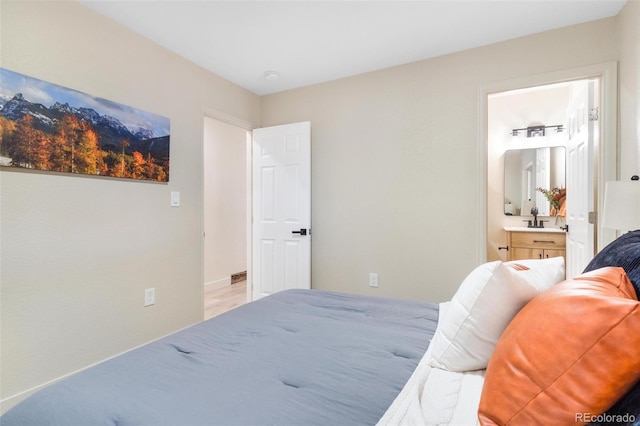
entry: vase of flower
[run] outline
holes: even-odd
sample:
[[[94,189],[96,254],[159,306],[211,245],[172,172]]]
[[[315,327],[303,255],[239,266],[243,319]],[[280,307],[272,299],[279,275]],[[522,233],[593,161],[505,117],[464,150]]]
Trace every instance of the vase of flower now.
[[[550,212],[550,216],[555,216],[557,225],[559,217],[564,217],[564,211],[562,211],[565,203],[566,197],[566,188],[562,188],[562,189],[555,187],[549,190],[544,188],[538,187],[537,190],[545,195],[551,207]]]

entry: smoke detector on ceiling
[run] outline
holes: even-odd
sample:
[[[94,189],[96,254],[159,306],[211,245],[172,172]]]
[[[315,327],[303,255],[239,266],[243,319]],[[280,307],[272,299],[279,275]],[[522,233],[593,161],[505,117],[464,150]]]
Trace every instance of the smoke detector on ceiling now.
[[[279,73],[275,71],[271,70],[267,71],[265,71],[263,75],[266,80],[270,81],[274,81],[279,79],[280,77]]]

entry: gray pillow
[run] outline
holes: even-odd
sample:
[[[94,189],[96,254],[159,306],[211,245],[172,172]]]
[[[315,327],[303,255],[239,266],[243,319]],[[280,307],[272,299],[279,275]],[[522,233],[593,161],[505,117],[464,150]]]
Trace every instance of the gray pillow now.
[[[636,230],[627,233],[618,238],[608,245],[595,256],[583,271],[586,272],[608,266],[615,266],[622,267],[625,271],[630,279],[635,289],[637,298],[640,298],[640,230]]]

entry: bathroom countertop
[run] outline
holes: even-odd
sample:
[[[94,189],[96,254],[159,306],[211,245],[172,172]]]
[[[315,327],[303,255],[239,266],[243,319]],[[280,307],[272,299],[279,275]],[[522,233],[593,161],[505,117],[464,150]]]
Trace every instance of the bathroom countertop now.
[[[508,232],[525,232],[548,233],[564,233],[565,231],[559,228],[550,227],[540,228],[529,228],[525,226],[506,226],[502,228]]]

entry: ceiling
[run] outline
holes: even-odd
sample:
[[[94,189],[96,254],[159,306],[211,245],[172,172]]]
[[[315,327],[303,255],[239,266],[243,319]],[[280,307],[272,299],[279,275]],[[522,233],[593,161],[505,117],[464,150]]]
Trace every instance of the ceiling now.
[[[294,0],[287,1],[141,0],[77,0],[90,8],[112,19],[206,69],[258,95],[264,95],[421,60],[552,29],[617,15],[627,0],[460,0],[316,1]],[[266,71],[275,71],[280,77],[275,80],[265,79]]]

